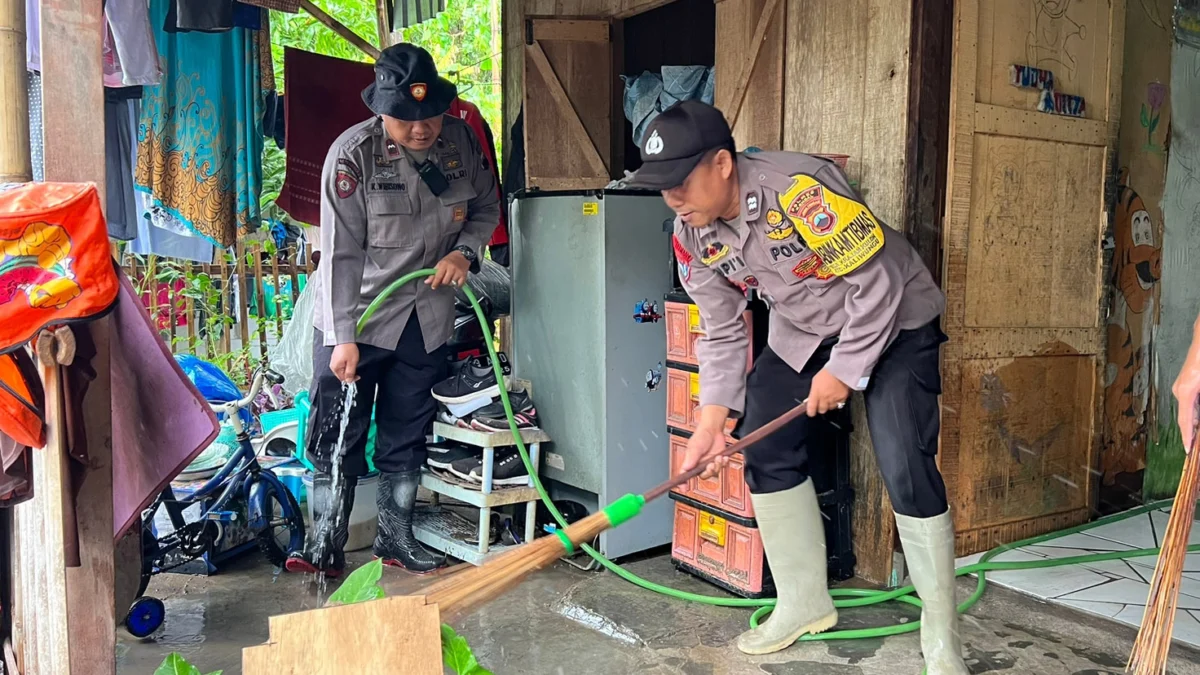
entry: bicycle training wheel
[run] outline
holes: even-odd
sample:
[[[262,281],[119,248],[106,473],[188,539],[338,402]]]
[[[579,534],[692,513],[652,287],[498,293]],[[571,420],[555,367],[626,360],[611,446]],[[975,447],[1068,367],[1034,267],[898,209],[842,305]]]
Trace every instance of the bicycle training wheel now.
[[[126,627],[131,634],[139,639],[148,637],[161,627],[165,619],[165,605],[161,600],[151,597],[139,597],[133,604],[127,613],[125,621]]]
[[[301,549],[304,543],[305,533],[304,519],[300,507],[292,493],[280,484],[269,480],[263,480],[265,502],[264,511],[268,516],[268,526],[257,535],[257,541],[260,549],[272,565],[278,567],[284,564],[290,552]]]

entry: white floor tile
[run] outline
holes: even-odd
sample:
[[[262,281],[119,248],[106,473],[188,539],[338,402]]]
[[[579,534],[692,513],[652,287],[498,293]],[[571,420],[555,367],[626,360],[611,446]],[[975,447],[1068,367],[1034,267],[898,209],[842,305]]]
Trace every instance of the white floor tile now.
[[[1125,579],[1120,579],[1101,586],[1085,589],[1066,595],[1062,599],[1106,602],[1133,605],[1144,605],[1147,601],[1149,594],[1149,584]],[[1181,593],[1179,597],[1178,608],[1192,610],[1200,610],[1200,598]]]
[[[1086,569],[1106,574],[1116,578],[1125,578],[1140,581],[1144,578],[1122,560],[1112,560],[1089,563],[1084,563],[1080,565]],[[1030,546],[1022,549],[1048,558],[1059,559],[1084,555],[1089,553],[1076,549],[1057,548],[1045,546]]]
[[[984,554],[984,552],[983,552],[957,558],[955,564],[956,568],[961,568],[978,562]]]
[[[1158,545],[1155,538],[1151,522],[1148,513],[1089,529],[1088,535],[1127,545],[1133,548],[1153,548]]]
[[[1094,537],[1084,533],[1076,533],[1042,542],[1036,546],[1041,547],[1049,547],[1073,549],[1088,552],[1103,552],[1129,550],[1136,547],[1130,546],[1099,537]]]
[[[1056,599],[1055,603],[1073,607],[1089,613],[1107,618],[1112,618],[1126,609],[1126,605],[1121,604],[1098,602],[1070,600]]]
[[[1136,628],[1140,626],[1142,618],[1145,612],[1145,604],[1129,605],[1123,611],[1119,613],[1113,618]]]
[[[1170,514],[1156,511],[1150,514],[1155,527],[1155,532],[1160,545],[1167,530]],[[1189,545],[1200,544],[1200,524],[1193,523],[1193,526],[1189,534]]]
[[[1184,570],[1185,573],[1200,574],[1200,553],[1189,553],[1185,559]],[[1145,557],[1129,558],[1130,562],[1142,568],[1149,568],[1151,575],[1158,562],[1158,556],[1147,556]]]
[[[1175,623],[1172,635],[1173,639],[1193,645],[1200,645],[1200,622],[1190,612],[1179,610],[1176,615]]]
[[[994,572],[990,572],[987,577],[989,581],[1044,599],[1050,599],[1069,594],[1094,586],[1100,585],[1110,581],[1107,577],[1078,566],[1066,566],[1066,567]],[[1088,600],[1093,598],[1078,598]]]

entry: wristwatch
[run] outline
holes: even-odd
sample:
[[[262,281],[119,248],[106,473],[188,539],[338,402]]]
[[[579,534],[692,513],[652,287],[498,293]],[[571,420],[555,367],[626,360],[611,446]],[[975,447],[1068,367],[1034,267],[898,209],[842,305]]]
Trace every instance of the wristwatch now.
[[[465,257],[470,264],[469,271],[476,274],[479,270],[478,256],[474,249],[464,245],[460,245],[453,249]]]

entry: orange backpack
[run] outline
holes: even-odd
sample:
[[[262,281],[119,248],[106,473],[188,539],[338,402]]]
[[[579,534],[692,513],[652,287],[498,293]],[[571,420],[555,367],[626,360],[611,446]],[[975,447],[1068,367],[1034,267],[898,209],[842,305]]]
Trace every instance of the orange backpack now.
[[[36,447],[41,444],[41,404],[37,399],[41,384],[28,383],[29,369],[18,367],[18,351],[44,328],[95,319],[109,311],[117,299],[119,283],[108,242],[107,229],[96,187],[90,184],[58,183],[28,183],[0,192],[0,428],[19,442]]]

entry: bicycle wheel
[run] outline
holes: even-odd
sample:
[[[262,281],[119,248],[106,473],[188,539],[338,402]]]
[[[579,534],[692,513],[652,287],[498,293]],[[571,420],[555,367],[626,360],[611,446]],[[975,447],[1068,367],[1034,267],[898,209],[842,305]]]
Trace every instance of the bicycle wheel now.
[[[300,549],[304,544],[305,530],[303,515],[294,496],[276,480],[262,479],[264,490],[264,513],[268,514],[269,521],[267,527],[257,535],[258,546],[271,564],[278,567],[284,564],[290,552]]]

